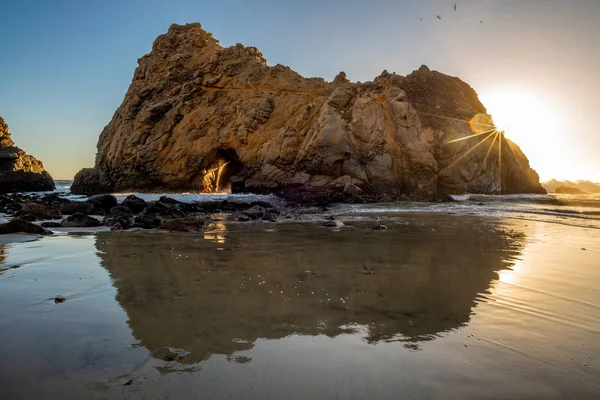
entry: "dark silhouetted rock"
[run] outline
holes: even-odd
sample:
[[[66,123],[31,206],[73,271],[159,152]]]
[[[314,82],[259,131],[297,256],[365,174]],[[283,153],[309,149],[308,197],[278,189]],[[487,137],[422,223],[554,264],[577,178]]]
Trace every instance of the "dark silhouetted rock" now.
[[[276,213],[267,212],[263,215],[262,220],[265,221],[272,222],[276,222],[278,218]]]
[[[61,205],[60,210],[62,214],[66,215],[70,215],[76,213],[80,213],[88,215],[93,213],[94,209],[94,205],[86,202],[71,201]]]
[[[37,217],[31,214],[19,212],[18,214],[18,218],[25,221],[32,222],[37,221],[38,219]]]
[[[386,230],[389,228],[385,225],[380,224],[380,225],[371,226],[369,229],[377,231],[378,230]]]
[[[75,213],[70,216],[62,221],[61,224],[64,227],[97,227],[102,225],[101,221],[95,218],[79,213]]]
[[[120,224],[123,229],[128,229],[132,227],[135,223],[135,217],[130,214],[121,214],[119,215],[112,215],[104,217],[103,222],[102,220],[103,225],[112,227],[116,224]]]
[[[323,226],[327,227],[338,228],[345,226],[343,225],[345,224],[341,221],[334,219],[333,220],[327,221],[324,224],[323,222]]]
[[[19,219],[15,219],[5,224],[0,224],[0,234],[20,233],[24,233],[44,235],[50,235],[54,233],[38,225],[34,224],[30,222]]]
[[[22,208],[21,212],[33,215],[39,219],[58,219],[62,218],[61,212],[56,208],[35,203],[32,202],[28,203]]]
[[[101,180],[95,168],[84,168],[75,175],[73,183],[70,189],[71,193],[90,196],[91,195],[110,192],[112,191],[112,185],[105,180]]]
[[[62,227],[61,223],[56,222],[52,221],[48,221],[40,224],[42,227],[47,228],[58,228]]]
[[[196,233],[201,232],[204,224],[204,219],[196,218],[180,218],[166,221],[161,224],[160,229],[172,231]]]
[[[264,216],[266,212],[265,208],[258,205],[256,205],[243,212],[245,213],[244,214],[254,220],[259,219],[260,219]]]
[[[110,210],[110,214],[113,215],[131,214],[133,212],[132,211],[129,207],[121,205],[117,205],[117,206],[111,208]]]
[[[118,204],[116,197],[112,195],[108,194],[100,194],[98,195],[91,196],[85,201],[87,202],[107,212],[108,212],[114,207]]]
[[[142,212],[147,206],[147,202],[142,199],[134,195],[130,195],[125,198],[121,204],[123,206],[125,206],[131,209],[133,213],[137,213],[135,214]]]
[[[14,146],[8,126],[0,116],[0,193],[36,191],[50,191],[55,189],[55,185],[52,178],[44,168],[42,162],[30,155],[28,155],[22,150]]]

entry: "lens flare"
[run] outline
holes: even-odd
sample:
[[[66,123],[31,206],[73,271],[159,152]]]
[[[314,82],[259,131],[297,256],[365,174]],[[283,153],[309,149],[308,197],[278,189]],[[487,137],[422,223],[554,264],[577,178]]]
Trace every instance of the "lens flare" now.
[[[469,122],[469,126],[472,132],[477,134],[486,131],[497,130],[497,129],[490,117],[484,114],[479,113],[474,116]]]
[[[468,124],[469,128],[473,134],[447,141],[446,145],[474,138],[480,139],[476,143],[461,154],[448,165],[438,172],[438,176],[450,169],[456,166],[478,147],[484,144],[488,139],[492,138],[490,146],[486,153],[485,157],[479,168],[486,168],[488,159],[493,148],[497,142],[498,150],[498,185],[499,191],[502,191],[502,143],[504,136],[504,132],[497,127],[491,117],[486,114],[478,113],[469,120],[461,120],[445,116],[422,112],[421,114],[437,118],[461,122]],[[508,141],[507,142],[512,153],[515,154]],[[515,156],[518,162],[518,157]]]

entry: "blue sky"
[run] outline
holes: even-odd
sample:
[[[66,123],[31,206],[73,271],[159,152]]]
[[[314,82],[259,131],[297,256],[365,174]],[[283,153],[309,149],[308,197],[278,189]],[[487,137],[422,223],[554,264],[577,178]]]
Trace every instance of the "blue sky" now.
[[[16,144],[40,159],[55,178],[70,178],[82,167],[93,165],[98,136],[122,101],[139,58],[150,50],[153,40],[173,23],[199,22],[226,46],[239,42],[258,47],[271,65],[279,63],[290,66],[304,76],[320,76],[330,80],[343,69],[353,81],[371,80],[384,69],[406,75],[423,64],[465,80],[485,98],[503,89],[536,93],[529,101],[540,100],[539,112],[548,116],[547,124],[561,129],[554,146],[546,145],[545,126],[529,138],[515,137],[543,177],[600,179],[600,72],[600,0],[542,0],[326,1],[204,1],[200,0],[124,1],[22,1],[3,0],[0,5],[0,114],[9,125]],[[458,5],[457,13],[451,10],[455,1]],[[543,161],[545,156],[556,161],[552,163]]]

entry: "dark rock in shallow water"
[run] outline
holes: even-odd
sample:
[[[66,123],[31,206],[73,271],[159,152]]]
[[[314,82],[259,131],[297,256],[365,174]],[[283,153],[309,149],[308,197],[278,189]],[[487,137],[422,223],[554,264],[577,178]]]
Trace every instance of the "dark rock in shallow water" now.
[[[97,207],[102,209],[107,212],[109,212],[111,208],[115,207],[118,203],[116,197],[112,195],[108,194],[97,195],[91,196],[85,201]]]
[[[62,218],[61,212],[57,209],[53,207],[47,206],[40,204],[29,202],[22,208],[21,212],[33,215],[40,219],[58,219]]]
[[[113,231],[121,231],[125,229],[122,224],[117,222],[116,224],[112,225],[110,230]]]
[[[53,302],[57,304],[60,303],[64,303],[66,300],[66,298],[62,296],[56,296],[53,300],[55,301]]]
[[[95,218],[79,213],[75,213],[70,216],[62,221],[61,224],[64,227],[97,227],[103,225],[100,221]]]
[[[15,219],[5,224],[0,224],[0,234],[21,233],[25,233],[45,235],[52,235],[52,232],[40,226],[27,221],[21,220],[19,219]]]
[[[83,202],[71,201],[61,205],[60,210],[62,214],[66,215],[70,215],[76,213],[80,213],[88,215],[93,213],[94,209],[94,205],[90,204],[91,203]]]
[[[137,214],[138,213],[142,212],[147,206],[147,202],[144,200],[134,195],[130,195],[125,198],[121,204],[123,206],[129,207],[132,211],[132,212]]]
[[[45,228],[58,228],[62,227],[61,223],[50,221],[49,222],[45,222],[41,223],[41,226]]]
[[[169,204],[173,205],[182,204],[182,202],[166,196],[162,196],[159,198],[159,202],[165,204]]]
[[[386,230],[389,228],[385,225],[380,224],[380,225],[371,226],[369,229],[374,230]]]
[[[204,219],[196,218],[180,218],[166,221],[161,224],[160,229],[172,231],[185,232],[196,233],[201,232],[204,225]]]
[[[121,205],[117,205],[117,206],[111,208],[110,210],[110,214],[113,215],[131,214],[133,212],[132,211],[129,207]]]
[[[259,205],[255,205],[245,211],[243,213],[252,219],[258,219],[262,218],[265,214],[267,210],[263,207]]]
[[[115,216],[116,215],[107,216],[102,220],[103,225],[112,227],[116,224],[120,224],[124,230],[132,227],[135,223],[135,219],[133,215],[129,214],[122,214]]]
[[[32,222],[37,221],[38,219],[37,217],[31,214],[26,213],[18,212],[18,218],[25,221]]]
[[[262,220],[265,221],[272,222],[276,222],[277,220],[277,214],[269,212],[267,212],[263,215]]]
[[[135,217],[134,222],[134,227],[139,227],[145,229],[157,228],[162,224],[162,220],[155,215],[149,214],[142,214]]]
[[[334,219],[333,220],[327,221],[324,224],[323,222],[323,226],[327,227],[338,228],[345,226],[343,225],[345,224],[341,221]]]

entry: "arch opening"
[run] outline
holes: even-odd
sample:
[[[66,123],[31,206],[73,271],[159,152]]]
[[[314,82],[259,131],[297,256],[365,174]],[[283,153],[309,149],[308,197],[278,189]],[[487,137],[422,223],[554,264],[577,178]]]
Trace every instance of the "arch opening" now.
[[[231,179],[243,169],[243,165],[240,161],[235,150],[228,148],[217,149],[217,162],[214,168],[208,171],[204,177],[204,191],[211,193],[231,193]]]

